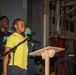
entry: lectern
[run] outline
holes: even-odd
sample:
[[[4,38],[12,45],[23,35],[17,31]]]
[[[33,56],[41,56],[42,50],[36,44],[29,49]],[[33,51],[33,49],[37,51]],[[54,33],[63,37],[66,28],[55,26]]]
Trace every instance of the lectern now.
[[[43,48],[30,53],[28,54],[31,56],[42,56],[42,59],[45,59],[45,75],[49,75],[49,62],[50,58],[54,57],[54,56],[56,52],[59,52],[66,49],[62,48],[52,46],[48,46],[48,47]]]

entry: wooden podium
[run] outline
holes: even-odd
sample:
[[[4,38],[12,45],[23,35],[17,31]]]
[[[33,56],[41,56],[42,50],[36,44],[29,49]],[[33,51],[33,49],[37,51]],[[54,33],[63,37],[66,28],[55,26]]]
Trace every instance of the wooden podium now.
[[[54,57],[55,53],[66,49],[62,48],[52,46],[48,46],[48,47],[43,48],[30,53],[28,54],[31,56],[42,56],[42,59],[45,59],[45,75],[49,75],[49,62],[50,58]]]

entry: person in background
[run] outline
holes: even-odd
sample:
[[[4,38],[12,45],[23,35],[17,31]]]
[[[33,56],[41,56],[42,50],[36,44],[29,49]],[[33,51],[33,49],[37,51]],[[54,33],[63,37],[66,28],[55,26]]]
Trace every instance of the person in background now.
[[[7,16],[1,16],[0,19],[0,55],[4,54],[4,51],[6,43],[8,36],[12,35],[11,34],[11,33],[7,31],[9,30],[7,30],[9,26],[9,20]],[[3,69],[3,59],[0,58],[1,59],[0,62],[0,75],[2,75]]]
[[[28,42],[29,53],[34,51],[35,49],[35,42],[32,38],[33,32],[32,34],[32,30],[28,27],[25,28],[26,32],[25,31],[26,35],[26,37],[27,35],[29,39]],[[28,56],[28,75],[35,75],[35,68],[34,57],[32,56]]]
[[[21,34],[25,32],[25,22],[21,19],[17,18],[19,19],[15,19],[13,23],[13,29],[15,29],[15,32],[9,36],[5,47],[5,53],[11,50],[13,47],[14,49],[14,52],[11,51],[10,54],[10,61],[9,59],[9,55],[8,53],[5,57],[4,55],[3,66],[3,71],[2,75],[27,75],[27,71],[28,59],[28,46],[27,41],[25,41],[23,40],[27,39]],[[18,45],[15,49],[14,47],[17,45]],[[22,44],[21,42],[23,41],[24,41]],[[20,43],[21,43],[19,46],[18,44]]]

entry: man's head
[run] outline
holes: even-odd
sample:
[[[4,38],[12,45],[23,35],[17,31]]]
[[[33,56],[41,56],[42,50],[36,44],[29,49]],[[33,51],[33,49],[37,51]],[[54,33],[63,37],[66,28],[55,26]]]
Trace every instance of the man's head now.
[[[7,29],[9,25],[9,20],[7,16],[1,16],[0,19],[0,27],[3,28]]]
[[[25,31],[25,24],[23,20],[21,19],[15,19],[13,23],[13,28],[16,32],[20,34]]]

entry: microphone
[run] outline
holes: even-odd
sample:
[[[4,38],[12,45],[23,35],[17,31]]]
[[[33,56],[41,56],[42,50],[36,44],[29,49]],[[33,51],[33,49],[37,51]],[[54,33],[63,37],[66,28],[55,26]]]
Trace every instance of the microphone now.
[[[39,41],[33,40],[35,43],[41,43]]]
[[[36,36],[40,35],[36,33],[37,32],[32,32],[33,35],[38,35]]]

